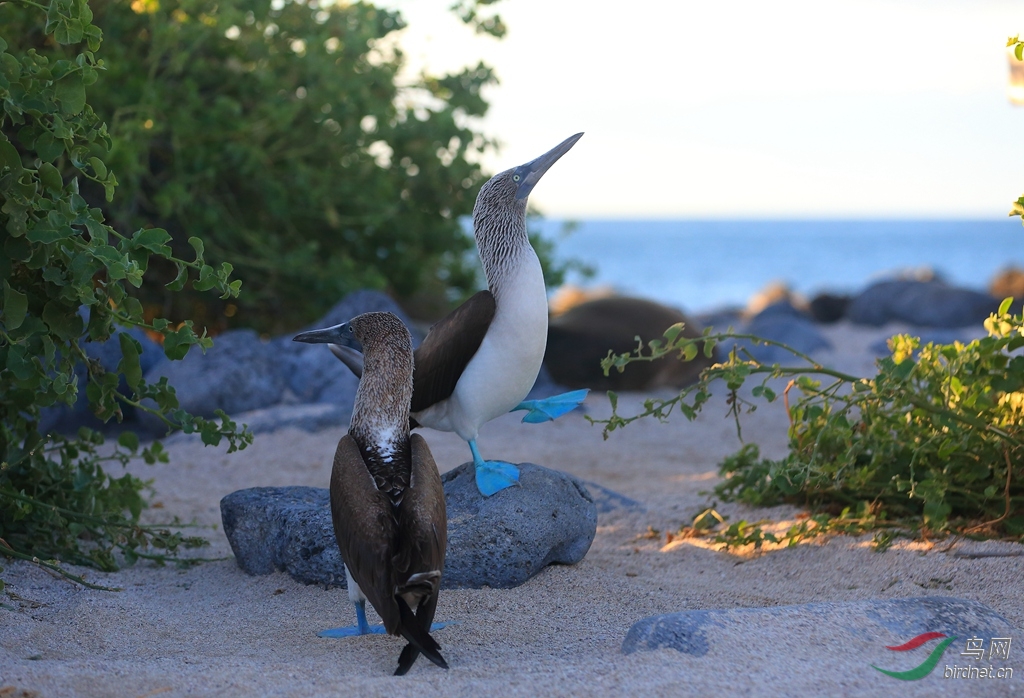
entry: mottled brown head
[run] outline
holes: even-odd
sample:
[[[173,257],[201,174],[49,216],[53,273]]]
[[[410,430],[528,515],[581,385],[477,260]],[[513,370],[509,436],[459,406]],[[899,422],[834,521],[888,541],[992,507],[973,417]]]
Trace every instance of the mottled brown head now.
[[[363,372],[356,395],[350,430],[364,448],[371,444],[387,451],[389,442],[408,442],[409,413],[413,388],[413,350],[410,332],[396,315],[385,312],[371,312],[354,317],[350,321],[332,327],[303,333],[295,337],[295,341],[310,343],[328,343],[355,348],[363,353]]]
[[[533,188],[550,167],[584,135],[579,133],[567,139],[543,155],[527,163],[495,175],[482,186],[475,203],[473,213],[475,238],[489,285],[494,292],[495,278],[523,246],[529,247],[526,226],[527,199]]]
[[[352,422],[354,428],[359,421],[376,430],[402,425],[401,431],[408,435],[409,413],[413,388],[413,350],[410,332],[396,315],[385,312],[373,312],[356,316],[347,323],[354,338],[361,344],[364,357],[364,370],[356,395]]]

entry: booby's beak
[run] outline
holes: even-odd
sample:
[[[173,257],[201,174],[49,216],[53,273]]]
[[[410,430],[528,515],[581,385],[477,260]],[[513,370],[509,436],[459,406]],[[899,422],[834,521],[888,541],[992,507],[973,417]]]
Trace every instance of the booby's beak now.
[[[536,184],[550,167],[563,155],[570,150],[573,146],[584,134],[581,132],[570,137],[543,155],[517,168],[514,175],[520,177],[516,195],[517,200],[527,198]]]
[[[350,323],[346,322],[328,328],[309,331],[296,335],[292,340],[307,343],[321,343],[334,344],[352,348],[362,353],[362,345],[354,336]]]

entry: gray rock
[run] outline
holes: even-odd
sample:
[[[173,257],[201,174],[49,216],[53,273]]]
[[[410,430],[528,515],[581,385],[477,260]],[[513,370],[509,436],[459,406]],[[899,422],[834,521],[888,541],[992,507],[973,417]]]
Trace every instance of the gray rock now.
[[[729,651],[740,638],[746,638],[748,646],[769,640],[777,652],[785,650],[779,645],[787,639],[797,639],[812,627],[816,636],[835,638],[840,646],[805,647],[805,651],[817,651],[826,655],[844,651],[865,651],[886,659],[886,645],[899,645],[925,632],[938,632],[962,638],[977,636],[985,638],[1006,637],[1013,628],[1006,619],[978,602],[950,597],[931,596],[924,597],[827,603],[761,608],[698,610],[658,615],[641,620],[630,628],[622,645],[623,654],[668,648],[694,656]]]
[[[44,432],[51,430],[66,434],[75,433],[81,425],[94,429],[112,429],[117,430],[130,429],[137,426],[135,407],[122,406],[124,421],[103,423],[91,413],[86,393],[89,372],[84,364],[78,363],[75,368],[79,388],[77,400],[73,406],[59,405],[42,409],[39,429]],[[99,362],[107,372],[114,372],[122,358],[119,334],[126,333],[141,344],[140,366],[144,374],[163,359],[163,350],[140,329],[116,329],[108,340],[101,342],[84,341],[81,345],[88,358]],[[122,376],[118,387],[122,394],[131,395],[126,381]],[[88,313],[82,312],[83,320],[88,322]]]
[[[448,548],[444,577],[445,586],[451,588],[479,588],[485,585],[495,588],[507,588],[520,585],[551,563],[573,564],[583,559],[595,537],[597,522],[597,507],[583,483],[573,476],[529,463],[520,464],[520,486],[506,489],[490,497],[483,497],[477,490],[472,462],[467,462],[442,476],[448,509]]]
[[[924,327],[955,328],[981,323],[998,308],[999,300],[985,293],[961,288],[951,287],[940,281],[897,280],[880,282],[870,286],[851,300],[846,315],[853,323],[877,326],[896,321]]]
[[[487,499],[477,492],[470,462],[443,476],[448,509],[448,548],[443,584],[444,588],[514,587],[526,581],[550,563],[573,564],[583,559],[596,534],[597,508],[583,484],[572,476],[528,463],[521,464],[521,486],[505,490]],[[300,583],[345,586],[344,572],[331,521],[328,489],[303,487],[255,488],[236,491],[220,500],[224,530],[240,567],[249,574],[268,574],[276,570],[285,571]]]
[[[197,416],[212,417],[218,408],[231,415],[271,406],[279,402],[286,387],[274,346],[264,341],[252,330],[232,330],[215,337],[214,346],[204,353],[194,345],[182,361],[163,360],[144,375],[147,382],[156,382],[165,375],[176,391],[180,407]],[[160,431],[164,425],[152,415],[142,413],[140,421],[154,432]]]
[[[845,317],[851,298],[846,295],[840,295],[829,293],[820,293],[810,300],[808,307],[809,313],[816,322],[828,324],[834,323]]]
[[[818,350],[831,348],[831,344],[812,320],[788,303],[783,302],[770,305],[749,321],[741,331],[750,334],[783,343],[805,354],[810,354]],[[735,343],[739,347],[746,350],[757,360],[765,364],[798,362],[801,361],[790,352],[778,346],[757,344],[744,339]],[[731,345],[725,348],[731,349]]]
[[[331,586],[345,586],[344,568],[331,521],[329,494],[327,489],[307,487],[262,487],[236,491],[221,499],[222,523],[239,565],[246,573],[254,575],[270,574],[277,570],[287,571],[295,580],[308,584],[318,583]]]
[[[421,338],[412,322],[390,296],[377,291],[361,290],[347,295],[316,322],[293,333],[275,338],[271,343],[279,367],[291,392],[301,402],[324,403],[339,405],[350,409],[353,403],[358,380],[330,351],[326,345],[294,342],[292,338],[300,332],[329,327],[345,322],[360,314],[368,312],[390,312],[396,314],[412,332],[414,346],[418,346]]]
[[[334,404],[322,403],[318,404],[278,405],[235,415],[233,419],[239,424],[245,424],[253,434],[268,433],[287,427],[295,428],[309,432],[315,432],[331,428],[346,429],[351,417],[351,406],[346,407]]]

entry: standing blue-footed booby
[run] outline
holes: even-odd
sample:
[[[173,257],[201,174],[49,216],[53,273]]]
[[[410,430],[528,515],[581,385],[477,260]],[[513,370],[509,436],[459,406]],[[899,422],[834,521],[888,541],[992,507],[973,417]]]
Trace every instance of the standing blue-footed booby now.
[[[519,471],[514,465],[500,461],[484,461],[477,448],[478,431],[484,423],[510,411],[528,410],[524,422],[535,423],[554,419],[576,407],[586,397],[586,389],[540,400],[523,401],[535,382],[543,361],[547,337],[548,313],[547,295],[540,262],[528,239],[526,224],[527,198],[544,173],[584,135],[580,132],[533,161],[497,174],[482,186],[475,203],[473,214],[475,238],[488,285],[432,327],[415,354],[414,386],[411,405],[412,427],[423,426],[444,431],[452,431],[468,442],[473,458],[478,489],[487,497],[518,482]],[[350,346],[333,346],[336,327],[301,334],[295,340],[329,342],[332,350],[358,376],[362,370],[362,358]]]
[[[437,666],[448,668],[430,631],[436,607],[446,551],[447,522],[444,492],[438,471],[424,438],[409,433],[410,408],[413,392],[413,354],[410,332],[393,313],[376,312],[360,315],[337,327],[337,339],[361,344],[365,365],[357,391],[348,434],[340,440],[335,456],[330,485],[331,510],[336,537],[345,564],[349,596],[356,606],[358,627],[351,633],[326,631],[328,635],[359,634],[371,632],[365,617],[365,600],[369,600],[382,619],[387,633],[404,637],[408,643],[400,655],[396,675],[405,674],[421,652]]]

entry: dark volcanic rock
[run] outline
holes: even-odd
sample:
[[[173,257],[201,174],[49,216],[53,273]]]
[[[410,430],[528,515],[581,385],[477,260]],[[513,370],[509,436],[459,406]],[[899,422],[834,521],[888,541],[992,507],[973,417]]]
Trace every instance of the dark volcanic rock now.
[[[294,342],[292,338],[299,332],[330,327],[347,321],[360,314],[368,312],[391,312],[398,316],[412,333],[415,348],[421,339],[410,320],[396,303],[387,295],[378,291],[360,290],[347,295],[316,322],[291,334],[275,338],[271,342],[279,367],[290,390],[300,402],[329,403],[351,408],[359,380],[332,354],[327,345]]]
[[[279,402],[286,384],[271,343],[261,341],[253,330],[232,330],[217,336],[212,347],[204,353],[194,345],[182,361],[163,360],[144,375],[148,382],[156,382],[164,375],[175,389],[180,406],[191,414],[204,417],[213,417],[216,409],[221,409],[230,415],[271,406]],[[164,424],[151,415],[144,413],[139,418],[153,431],[159,431]]]
[[[445,588],[513,587],[521,584],[551,563],[574,564],[584,558],[596,533],[597,508],[583,484],[572,476],[528,463],[521,464],[521,484],[486,499],[477,491],[471,462],[443,475],[448,511],[448,546],[443,584]],[[334,535],[327,489],[303,487],[253,488],[234,492],[220,500],[224,529],[240,567],[249,574],[268,574],[276,570],[286,571],[298,582],[345,586],[343,566]]]
[[[746,324],[741,332],[783,343],[805,354],[809,354],[820,349],[828,349],[832,346],[817,326],[809,317],[785,301],[768,306]],[[753,343],[748,340],[742,340],[736,343],[748,351],[754,358],[765,364],[794,362],[798,360],[793,354],[780,347]]]
[[[572,476],[529,463],[520,464],[520,486],[506,489],[490,497],[483,497],[477,490],[472,462],[464,464],[442,475],[448,508],[448,548],[443,584],[450,588],[487,586],[498,588],[517,587],[551,563],[574,564],[584,558],[596,534],[597,508],[583,483]]]
[[[853,323],[877,326],[896,321],[918,326],[946,328],[954,328],[981,323],[998,308],[1000,300],[981,292],[948,286],[940,281],[929,281],[898,280],[880,282],[870,286],[852,300],[847,310],[847,316]]]
[[[264,342],[252,330],[232,330],[216,337],[212,348],[205,353],[193,347],[182,361],[162,361],[146,373],[146,379],[153,381],[164,375],[175,388],[181,407],[198,416],[211,417],[218,408],[235,418],[241,414],[261,410],[259,414],[249,415],[261,432],[290,425],[311,429],[316,424],[327,426],[346,423],[359,381],[330,351],[326,345],[293,342],[293,333]],[[363,290],[349,294],[332,308],[326,315],[306,329],[317,329],[336,325],[362,313],[374,311],[392,311],[411,327],[411,322],[393,300],[383,293]],[[323,403],[337,408],[308,409],[303,412],[285,408],[297,402],[302,404]],[[143,422],[154,433],[162,431],[164,423],[147,414],[142,416]],[[271,423],[276,416],[283,420],[279,425]],[[414,345],[420,339],[413,328]]]
[[[851,299],[849,296],[826,293],[822,293],[815,296],[809,303],[808,309],[811,316],[816,322],[829,324],[841,320],[845,315]]]
[[[759,643],[776,643],[801,634],[807,628],[817,628],[821,637],[834,637],[845,643],[861,640],[880,649],[886,644],[899,644],[925,632],[939,632],[951,637],[1005,637],[1012,628],[1007,619],[976,601],[940,596],[809,604],[777,607],[697,610],[651,616],[636,623],[630,628],[622,645],[623,654],[668,648],[696,656],[704,656],[713,646],[725,651],[743,637],[752,645]],[[850,646],[818,647],[819,652],[836,654]]]
[[[715,361],[701,354],[686,363],[671,355],[655,361],[632,364],[622,373],[614,370],[605,376],[600,364],[610,350],[616,354],[631,352],[637,348],[636,336],[645,342],[662,337],[665,330],[677,323],[685,323],[683,337],[700,337],[701,328],[677,310],[645,299],[622,297],[607,297],[582,303],[551,319],[544,362],[553,380],[570,388],[590,388],[596,390],[647,390],[665,386],[682,387],[695,381],[700,371]]]
[[[307,487],[262,487],[236,491],[221,499],[222,524],[241,570],[253,575],[269,574],[277,570],[287,571],[297,581],[308,584],[321,583],[326,585],[345,586],[344,568],[331,521],[329,494],[327,489]]]

